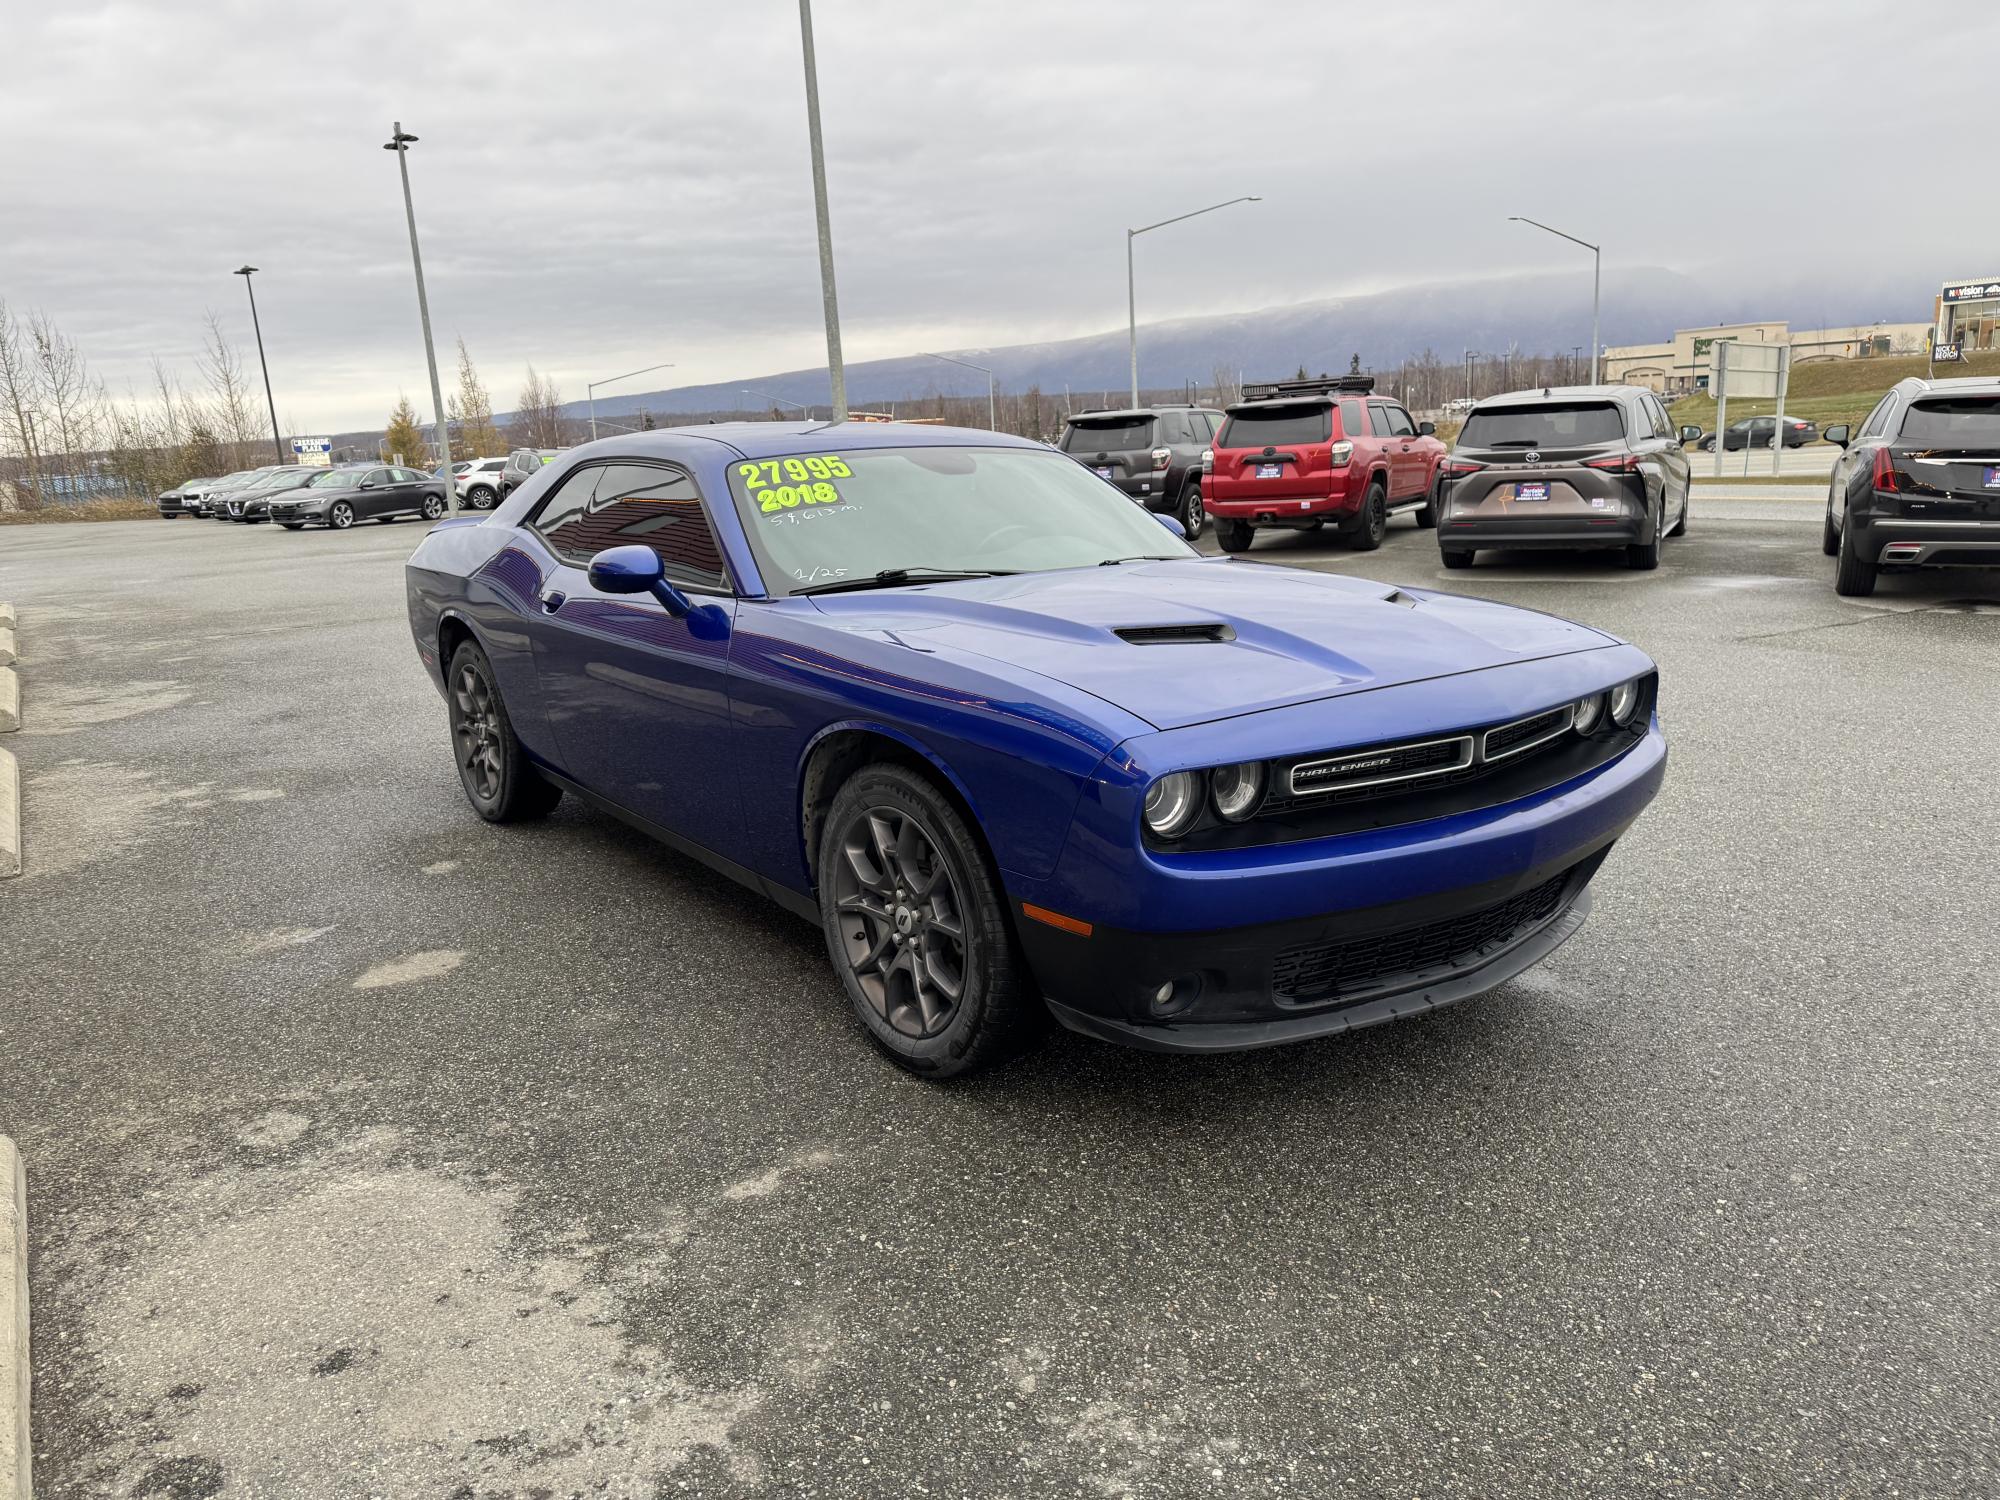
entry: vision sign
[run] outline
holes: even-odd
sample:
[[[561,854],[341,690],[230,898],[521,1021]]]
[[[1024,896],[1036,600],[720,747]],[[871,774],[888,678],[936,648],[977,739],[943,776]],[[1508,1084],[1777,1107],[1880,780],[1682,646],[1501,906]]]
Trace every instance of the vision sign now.
[[[1966,302],[1993,299],[2000,299],[2000,278],[1943,285],[1940,299],[1947,305]]]

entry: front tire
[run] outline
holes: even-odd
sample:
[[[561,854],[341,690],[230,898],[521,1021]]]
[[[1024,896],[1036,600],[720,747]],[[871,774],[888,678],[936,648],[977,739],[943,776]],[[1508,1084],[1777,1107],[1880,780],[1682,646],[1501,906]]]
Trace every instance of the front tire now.
[[[343,500],[334,502],[327,514],[327,523],[330,529],[341,530],[347,529],[353,525],[355,520],[355,513],[351,503]]]
[[[446,673],[448,721],[462,787],[476,812],[488,822],[503,823],[532,820],[546,816],[560,801],[562,790],[542,777],[530,762],[512,726],[490,663],[482,649],[469,639],[455,649]]]
[[[821,834],[817,871],[820,909],[829,956],[857,1016],[877,1047],[898,1065],[928,1078],[943,1079],[972,1072],[1017,1050],[1036,1010],[1009,922],[1006,898],[983,847],[953,805],[927,779],[901,766],[877,763],[854,774],[836,794]]]
[[[1247,522],[1218,518],[1215,522],[1215,536],[1220,549],[1226,553],[1243,553],[1250,549],[1254,533],[1253,529]]]
[[[1377,479],[1369,485],[1362,512],[1347,537],[1348,545],[1355,551],[1370,551],[1378,549],[1382,544],[1387,528],[1387,508],[1386,485]]]
[[[285,530],[290,531],[297,531],[303,529],[303,523],[295,522],[280,523]]]
[[[1855,528],[1851,523],[1842,529],[1838,546],[1835,586],[1837,594],[1846,597],[1867,597],[1873,593],[1878,579],[1878,565],[1860,554],[1855,538]]]
[[[1198,478],[1191,478],[1185,486],[1177,516],[1190,542],[1198,538],[1203,528],[1205,516]]]

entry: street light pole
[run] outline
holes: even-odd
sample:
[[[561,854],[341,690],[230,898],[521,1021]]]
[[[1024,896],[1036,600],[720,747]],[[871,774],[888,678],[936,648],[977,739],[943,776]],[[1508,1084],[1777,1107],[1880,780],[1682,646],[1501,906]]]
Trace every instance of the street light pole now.
[[[267,396],[267,406],[270,412],[275,455],[279,464],[284,464],[286,460],[275,411],[264,348],[251,279],[259,268],[247,264],[233,273],[244,277],[253,318],[253,327],[259,352],[260,365]]]
[[[1591,385],[1598,384],[1600,343],[1599,336],[1599,320],[1601,301],[1601,250],[1600,246],[1524,216],[1509,216],[1509,221],[1525,223],[1591,250],[1594,256]]]
[[[991,369],[949,356],[925,352],[925,356],[984,373],[988,376],[989,388],[989,430],[997,432],[997,427],[994,376]]]
[[[439,464],[444,474],[445,497],[450,513],[459,512],[457,485],[452,480],[449,434],[436,360],[407,166],[407,148],[420,138],[402,131],[399,120],[393,123],[391,140],[382,147],[397,153],[411,245],[420,315],[438,435]]]
[[[813,31],[809,0],[799,0],[808,124],[832,402],[832,422],[846,422],[848,410],[841,345],[833,252],[825,175]]]
[[[754,388],[739,388],[743,393],[755,395],[776,405],[804,412],[807,421],[813,421],[813,408],[809,405],[794,402]]]
[[[1138,235],[1240,203],[1262,201],[1260,196],[1250,195],[1229,200],[1141,227],[1127,229],[1128,290],[1128,331],[1132,406],[1139,404],[1139,384],[1136,345],[1136,305],[1133,242]]]
[[[597,425],[594,413],[594,391],[597,387],[662,369],[674,367],[672,363],[668,362],[587,383],[587,400],[590,416],[591,437],[594,442],[597,436]]]

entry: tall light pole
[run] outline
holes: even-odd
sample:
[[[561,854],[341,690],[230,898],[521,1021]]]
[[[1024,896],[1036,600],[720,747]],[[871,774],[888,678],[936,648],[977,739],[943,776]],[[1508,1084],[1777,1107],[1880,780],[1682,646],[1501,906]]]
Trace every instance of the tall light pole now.
[[[264,349],[251,279],[259,268],[247,264],[233,273],[244,277],[253,318],[253,327],[259,352],[260,362],[271,420],[274,449],[278,463],[282,465],[286,462],[272,395]]]
[[[668,362],[587,383],[587,401],[589,408],[591,437],[594,442],[597,436],[597,425],[594,413],[594,391],[597,387],[662,369],[674,367],[672,363]]]
[[[1599,338],[1599,323],[1601,284],[1601,247],[1525,216],[1509,216],[1509,222],[1521,222],[1592,250],[1594,258],[1593,291],[1592,354],[1590,384],[1598,384],[1600,343]]]
[[[391,139],[382,148],[397,153],[409,231],[421,321],[438,434],[439,462],[446,479],[444,486],[449,511],[456,514],[459,510],[457,487],[451,480],[451,460],[448,430],[436,360],[407,166],[407,148],[420,138],[402,131],[399,120],[393,124]]]
[[[776,405],[804,412],[807,421],[813,421],[813,410],[812,406],[795,402],[752,388],[740,388],[743,393],[755,395]]]
[[[987,374],[989,386],[989,430],[997,431],[994,375],[992,370],[951,356],[925,352],[925,356]]]
[[[1135,408],[1139,401],[1139,386],[1136,344],[1136,308],[1133,243],[1138,235],[1240,203],[1262,201],[1260,196],[1251,195],[1236,198],[1141,227],[1127,229],[1128,289],[1128,329],[1130,354],[1131,400]]]
[[[841,347],[833,251],[829,217],[819,105],[814,39],[809,0],[799,0],[810,148],[832,402],[832,422],[844,422],[848,416],[843,357]]]

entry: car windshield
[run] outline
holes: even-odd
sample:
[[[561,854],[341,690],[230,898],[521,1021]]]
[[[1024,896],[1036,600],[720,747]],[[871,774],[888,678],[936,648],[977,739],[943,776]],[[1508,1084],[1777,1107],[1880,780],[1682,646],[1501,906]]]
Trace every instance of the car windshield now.
[[[356,469],[329,469],[316,474],[305,482],[306,487],[342,487],[357,483],[363,471]]]
[[[1074,421],[1065,431],[1062,442],[1062,451],[1072,453],[1087,453],[1128,451],[1151,446],[1153,418],[1141,415],[1102,421]]]
[[[1045,449],[930,447],[817,450],[787,458],[738,462],[730,466],[730,489],[772,593],[875,579],[877,574],[909,569],[916,584],[926,572],[1015,572],[1084,567],[1139,558],[1187,558],[1199,555],[1144,510],[1075,462]]]
[[[1469,448],[1556,448],[1620,442],[1624,435],[1618,407],[1611,403],[1545,403],[1531,406],[1482,408],[1470,415],[1460,436],[1460,445]]]
[[[1902,442],[1915,445],[1950,448],[1976,448],[1986,452],[2000,453],[2000,399],[1962,399],[1932,400],[1913,405],[1905,417],[1900,436]]]
[[[1326,441],[1331,435],[1330,418],[1331,406],[1326,403],[1306,403],[1243,410],[1231,414],[1215,446],[1230,449],[1258,449],[1281,445],[1309,444]]]

